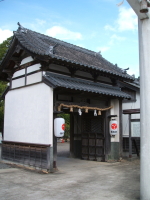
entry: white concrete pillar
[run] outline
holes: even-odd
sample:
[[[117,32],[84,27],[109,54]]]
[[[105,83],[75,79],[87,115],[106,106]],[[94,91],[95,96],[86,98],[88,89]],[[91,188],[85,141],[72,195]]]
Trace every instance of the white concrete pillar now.
[[[150,152],[150,75],[149,77],[150,71],[150,11],[147,12],[149,13],[142,13],[140,12],[141,8],[140,1],[138,0],[127,0],[130,5],[133,9],[137,15],[139,19],[139,42],[140,64],[140,103],[141,113],[140,117],[141,123],[141,156],[140,163],[141,161],[140,176],[140,200],[150,200],[150,191],[149,187],[150,181],[150,160],[149,156]]]
[[[140,98],[141,104],[140,102],[141,114],[141,158],[140,163],[141,161],[140,176],[140,192],[141,200],[150,200],[150,185],[149,187],[150,181],[150,19],[145,19],[143,20],[139,20],[139,42],[140,62]]]

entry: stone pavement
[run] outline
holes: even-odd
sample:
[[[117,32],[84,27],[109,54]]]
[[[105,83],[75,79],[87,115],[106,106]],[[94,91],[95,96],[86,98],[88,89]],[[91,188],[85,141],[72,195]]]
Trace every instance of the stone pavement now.
[[[51,174],[46,174],[38,172],[33,170],[29,170],[21,168],[12,168],[0,169],[0,200],[66,200],[129,200],[139,200],[140,175],[139,174],[140,165],[138,160],[131,161],[123,160],[121,162],[107,163],[91,161],[87,161],[76,159],[64,157],[60,156],[62,157],[58,157],[58,172]]]

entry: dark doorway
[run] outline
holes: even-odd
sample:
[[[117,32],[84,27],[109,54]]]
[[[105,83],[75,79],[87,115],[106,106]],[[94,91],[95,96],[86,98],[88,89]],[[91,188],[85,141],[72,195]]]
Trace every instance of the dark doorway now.
[[[94,116],[92,111],[88,113],[83,113],[81,117],[77,114],[73,116],[74,118],[74,128],[75,129],[71,129],[73,133],[73,149],[74,157],[80,158],[81,159],[97,161],[104,161],[105,159],[105,142],[104,123],[104,119],[103,115]]]
[[[81,143],[82,147],[81,148],[81,158],[84,159],[98,161],[104,161],[105,159],[104,149],[105,145],[105,141],[104,126],[104,122],[103,117],[102,115],[98,116],[93,116],[93,113],[89,113],[87,116],[87,114],[83,115],[82,122],[82,126]]]

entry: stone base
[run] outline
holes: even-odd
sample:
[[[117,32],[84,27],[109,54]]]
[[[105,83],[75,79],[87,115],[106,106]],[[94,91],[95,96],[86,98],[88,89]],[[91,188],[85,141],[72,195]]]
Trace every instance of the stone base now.
[[[120,143],[118,142],[111,142],[111,151],[109,155],[108,156],[108,160],[120,160]]]

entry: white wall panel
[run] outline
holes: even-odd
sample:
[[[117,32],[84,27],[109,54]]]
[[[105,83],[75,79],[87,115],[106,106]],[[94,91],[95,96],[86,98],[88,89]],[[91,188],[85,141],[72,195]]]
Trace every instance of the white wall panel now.
[[[12,88],[14,88],[21,87],[25,85],[25,77],[21,78],[15,80],[12,80]]]
[[[40,72],[30,75],[27,76],[27,85],[35,83],[42,81],[42,72]]]
[[[16,72],[13,74],[13,78],[20,76],[25,74],[25,69],[21,69],[23,70],[20,70]]]
[[[29,143],[48,144],[54,145],[53,144],[53,90],[43,83],[38,84],[10,91],[6,94],[5,101],[5,107],[4,130],[4,140]]]
[[[27,57],[22,60],[20,65],[22,65],[27,63],[33,61],[33,59],[30,55],[29,57]]]
[[[33,65],[27,68],[27,73],[29,73],[40,69],[41,65],[42,64],[37,64]]]
[[[122,108],[123,110],[128,109],[139,109],[140,107],[140,95],[137,91],[136,94],[136,101],[134,102],[123,103]],[[125,115],[124,113],[122,116],[123,131],[123,135],[124,137],[128,137],[129,135],[129,115],[127,114]],[[140,114],[132,114],[131,117],[131,119],[140,119]]]

